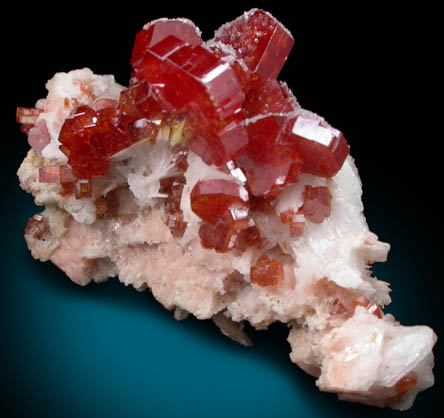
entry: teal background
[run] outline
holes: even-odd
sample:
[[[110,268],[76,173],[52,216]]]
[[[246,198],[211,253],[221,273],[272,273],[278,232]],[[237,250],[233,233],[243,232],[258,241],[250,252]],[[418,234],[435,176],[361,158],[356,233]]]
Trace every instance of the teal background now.
[[[439,202],[442,186],[439,119],[431,102],[435,89],[436,71],[433,41],[433,10],[407,8],[391,10],[365,5],[361,8],[323,9],[316,7],[291,12],[286,6],[244,2],[240,7],[219,7],[211,13],[190,5],[180,5],[174,13],[168,5],[141,8],[132,16],[110,9],[105,20],[99,8],[56,10],[56,19],[35,18],[38,9],[28,5],[26,15],[13,9],[14,26],[2,33],[11,66],[2,69],[6,93],[2,102],[2,148],[1,263],[6,267],[0,280],[0,346],[1,372],[0,417],[109,417],[245,417],[432,417],[437,415],[443,379],[442,342],[435,347],[435,386],[419,395],[412,409],[403,413],[337,401],[335,395],[318,392],[312,379],[290,362],[286,325],[274,324],[267,332],[248,329],[255,346],[247,349],[226,339],[211,322],[189,318],[179,323],[146,292],[138,293],[115,280],[82,288],[74,284],[51,264],[32,260],[21,234],[28,218],[40,210],[18,186],[15,172],[27,150],[26,139],[14,124],[16,106],[33,106],[37,99],[45,96],[44,84],[55,72],[88,66],[98,73],[114,73],[120,83],[127,83],[130,70],[128,61],[134,34],[145,22],[162,16],[192,18],[208,39],[216,27],[256,5],[270,11],[291,30],[297,42],[279,78],[286,80],[303,107],[314,110],[344,132],[363,179],[365,212],[371,229],[392,246],[388,262],[373,266],[378,278],[391,282],[393,303],[386,309],[407,325],[424,324],[432,326],[439,336],[443,336],[442,213]],[[419,22],[430,22],[421,32],[416,28]]]

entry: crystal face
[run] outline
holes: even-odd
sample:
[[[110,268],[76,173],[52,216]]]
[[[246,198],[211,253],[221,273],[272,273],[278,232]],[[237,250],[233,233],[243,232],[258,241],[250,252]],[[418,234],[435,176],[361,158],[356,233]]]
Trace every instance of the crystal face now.
[[[131,65],[136,66],[143,58],[147,50],[169,36],[172,35],[192,45],[198,45],[202,43],[197,27],[190,21],[186,19],[160,19],[149,23],[140,31],[136,35],[132,53]]]
[[[199,235],[205,248],[212,248],[222,252],[233,248],[237,242],[237,238],[240,232],[248,227],[249,213],[248,193],[246,189],[238,184],[227,180],[216,179],[214,180],[199,181],[194,187],[191,193],[191,208],[204,222],[199,231]]]
[[[195,152],[208,164],[222,165],[230,160],[242,150],[248,142],[247,134],[240,124],[243,119],[243,113],[242,104],[245,98],[240,84],[231,66],[207,49],[199,45],[191,45],[171,35],[147,50],[143,60],[135,66],[135,72],[137,79],[146,81],[150,84],[161,102],[170,113],[186,114],[193,131],[193,136],[190,140],[189,146]]]
[[[334,176],[342,166],[349,152],[348,146],[342,133],[333,128],[321,126],[320,122],[314,119],[298,116],[291,125],[291,133],[298,145],[298,148],[304,160],[304,172],[323,177],[329,178]]]
[[[251,72],[256,74],[263,78],[276,78],[284,64],[287,57],[294,43],[294,40],[289,32],[275,19],[267,13],[261,10],[255,10],[248,14],[240,17],[234,21],[224,25],[218,30],[214,40],[220,42],[230,45],[236,52],[236,58],[242,60]]]
[[[262,287],[276,285],[284,281],[284,270],[282,261],[275,259],[269,259],[266,255],[262,255],[257,261],[255,265],[251,266],[250,271],[250,279],[252,283],[255,283]]]

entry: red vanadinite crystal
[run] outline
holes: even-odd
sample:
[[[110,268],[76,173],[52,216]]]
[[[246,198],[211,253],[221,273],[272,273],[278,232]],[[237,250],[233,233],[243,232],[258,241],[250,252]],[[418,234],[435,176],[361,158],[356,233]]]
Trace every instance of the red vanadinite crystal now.
[[[290,209],[280,213],[281,222],[284,224],[289,224],[290,237],[298,237],[303,235],[305,224],[305,216],[303,211],[294,212],[294,211]]]
[[[197,182],[191,193],[191,208],[204,222],[201,227],[199,233],[202,243],[205,248],[213,248],[218,251],[222,252],[231,249],[235,246],[239,233],[248,227],[249,216],[248,213],[248,193],[245,188],[234,182],[221,179],[215,179]]]
[[[302,170],[302,160],[295,145],[279,144],[283,127],[287,120],[286,116],[274,115],[270,115],[252,122],[247,125],[247,130],[249,137],[249,144],[245,152],[235,159],[236,164],[243,170],[247,178],[250,191],[255,196],[265,196],[279,191],[288,184],[296,183]]]
[[[239,208],[233,212],[233,217],[240,219],[245,219],[248,215],[248,193],[245,188],[232,181],[220,179],[213,180],[206,180],[197,182],[193,188],[190,196],[191,200],[191,209],[203,220],[211,224],[216,224],[220,217],[232,208]]]
[[[282,261],[275,259],[269,259],[266,255],[262,255],[257,261],[255,265],[250,267],[250,281],[259,285],[263,287],[272,285],[276,285],[284,281],[284,270]]]
[[[296,102],[289,92],[286,86],[274,79],[269,80],[262,80],[257,87],[248,94],[244,103],[244,109],[248,118],[251,118],[258,115],[277,114],[288,113],[294,110],[298,106]]]
[[[349,148],[343,135],[340,131],[330,127],[322,125],[319,120],[303,116],[299,116],[290,121],[288,135],[297,145],[300,153],[304,161],[303,171],[317,176],[330,178],[334,176],[342,166],[349,152]]]
[[[152,86],[158,98],[169,112],[186,114],[193,133],[189,147],[195,152],[208,164],[222,165],[240,153],[244,149],[248,142],[247,134],[241,125],[243,118],[242,104],[244,100],[244,95],[241,87],[231,66],[205,48],[199,45],[190,45],[173,36],[169,36],[146,51],[144,58],[134,67],[137,80],[145,80]]]
[[[143,29],[137,33],[134,44],[132,53],[131,64],[134,67],[142,60],[147,50],[155,45],[167,37],[171,35],[191,45],[198,45],[202,43],[202,41],[197,28],[192,22],[187,19],[158,19],[145,25]]]
[[[214,41],[221,42],[231,46],[236,53],[237,58],[243,60],[250,71],[257,74],[262,78],[277,78],[294,43],[294,40],[289,32],[273,17],[268,13],[261,10],[253,10],[224,25],[216,31],[216,35]]]
[[[73,170],[74,175],[80,179],[88,179],[93,177],[106,175],[109,167],[109,157],[121,150],[126,148],[132,144],[132,140],[120,130],[117,126],[119,120],[117,109],[113,108],[105,108],[95,112],[90,106],[79,106],[74,115],[70,118],[66,119],[61,129],[59,140],[62,145],[61,150],[67,155],[69,163]]]
[[[132,84],[128,89],[121,91],[118,108],[119,110],[119,125],[123,131],[127,133],[134,142],[147,138],[154,140],[157,135],[161,121],[166,117],[168,113],[155,93],[152,86],[145,82]]]
[[[331,208],[331,201],[332,197],[330,193],[328,188],[324,186],[318,187],[314,187],[307,185],[304,190],[304,202],[302,210],[307,220],[314,223],[321,223],[326,218],[330,216]]]
[[[28,220],[27,224],[23,233],[25,235],[31,236],[36,239],[41,239],[43,236],[48,227],[47,223],[42,215],[38,214],[36,214]]]

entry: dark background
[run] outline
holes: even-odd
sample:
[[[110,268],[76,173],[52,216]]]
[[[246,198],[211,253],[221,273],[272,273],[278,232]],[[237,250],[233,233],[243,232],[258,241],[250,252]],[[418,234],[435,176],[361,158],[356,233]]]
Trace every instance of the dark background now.
[[[412,410],[402,413],[339,402],[333,395],[318,393],[313,381],[288,361],[287,327],[275,324],[267,333],[250,331],[255,345],[250,351],[223,338],[211,323],[189,319],[179,324],[145,292],[139,294],[115,281],[83,289],[73,284],[53,266],[32,260],[21,236],[27,219],[37,211],[30,196],[19,189],[15,173],[27,150],[26,138],[15,123],[16,106],[32,107],[38,99],[46,96],[45,83],[55,72],[87,67],[100,74],[114,74],[119,83],[127,84],[130,72],[129,59],[135,33],[148,21],[161,17],[190,17],[202,31],[204,40],[211,38],[215,29],[254,6],[270,12],[292,31],[296,43],[279,78],[286,81],[302,106],[323,116],[346,136],[363,182],[365,213],[371,230],[392,246],[388,262],[373,267],[378,278],[391,282],[393,303],[386,309],[406,325],[427,324],[443,335],[442,218],[442,89],[438,61],[442,52],[438,45],[437,11],[425,4],[398,7],[362,1],[356,6],[288,5],[276,2],[242,2],[236,7],[212,2],[207,7],[165,3],[105,5],[78,3],[12,5],[2,24],[2,128],[1,178],[3,202],[1,206],[2,237],[1,260],[7,271],[0,280],[0,335],[1,367],[0,417],[116,417],[229,416],[258,417],[388,416],[419,417],[434,416],[442,388],[443,366],[441,341],[435,346],[436,386],[420,394]]]

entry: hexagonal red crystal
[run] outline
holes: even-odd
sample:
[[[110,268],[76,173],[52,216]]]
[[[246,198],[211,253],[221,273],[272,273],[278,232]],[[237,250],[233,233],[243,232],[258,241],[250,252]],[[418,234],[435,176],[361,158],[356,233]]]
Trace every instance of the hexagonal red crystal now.
[[[192,210],[205,222],[200,226],[199,234],[203,247],[221,252],[227,251],[234,248],[240,232],[248,227],[249,218],[248,211],[248,192],[244,187],[232,181],[221,179],[208,180],[200,181],[194,186],[190,197]]]
[[[307,185],[304,190],[304,203],[302,209],[306,219],[314,223],[321,223],[326,218],[330,216],[331,208],[331,203],[332,197],[329,190],[327,186],[314,187]]]
[[[198,45],[202,43],[199,31],[195,25],[189,19],[160,19],[147,23],[136,35],[132,52],[131,65],[136,66],[143,58],[147,50],[155,45],[167,37],[171,35],[191,45]]]
[[[349,153],[349,147],[345,139],[343,134],[339,131],[327,125],[323,124],[318,120],[307,116],[300,115],[290,121],[287,132],[288,143],[296,143],[299,151],[304,161],[303,171],[317,176],[331,178],[339,171]]]
[[[222,216],[229,210],[234,208],[232,214],[234,220],[247,218],[248,214],[249,199],[247,190],[242,186],[232,181],[221,179],[215,179],[211,180],[205,180],[197,182],[193,188],[190,197],[192,210],[204,221],[215,225]]]
[[[135,71],[137,79],[147,81],[168,111],[172,113],[185,113],[188,117],[188,123],[194,134],[190,147],[209,164],[221,165],[228,161],[241,152],[248,140],[245,130],[241,125],[243,118],[242,104],[244,100],[244,94],[233,70],[229,65],[207,49],[199,45],[190,45],[173,36],[169,36],[148,50],[142,61],[136,66]]]
[[[267,12],[257,9],[253,9],[231,22],[225,24],[216,31],[214,41],[223,43],[231,46],[235,52],[237,58],[242,60],[251,72],[257,73],[261,78],[277,78],[294,43],[294,40],[290,33],[283,25]]]
[[[243,153],[235,159],[236,164],[245,174],[247,178],[250,191],[255,196],[265,196],[277,192],[287,185],[297,182],[302,169],[302,160],[297,150],[296,146],[289,144],[281,144],[280,140],[284,128],[287,122],[287,117],[282,115],[268,115],[268,116],[254,120],[247,124],[247,130],[249,139],[249,143],[244,153]]]
[[[80,179],[88,179],[93,177],[106,175],[109,167],[109,157],[115,153],[131,145],[131,139],[116,127],[118,120],[118,114],[116,108],[105,108],[95,112],[90,106],[79,106],[73,116],[65,120],[60,132],[59,140],[62,145],[61,149],[68,157],[68,162],[72,168],[74,175]]]
[[[269,259],[266,255],[262,255],[257,261],[255,265],[251,266],[250,271],[250,281],[259,285],[263,287],[272,285],[276,285],[284,281],[284,270],[282,261],[275,259]]]

